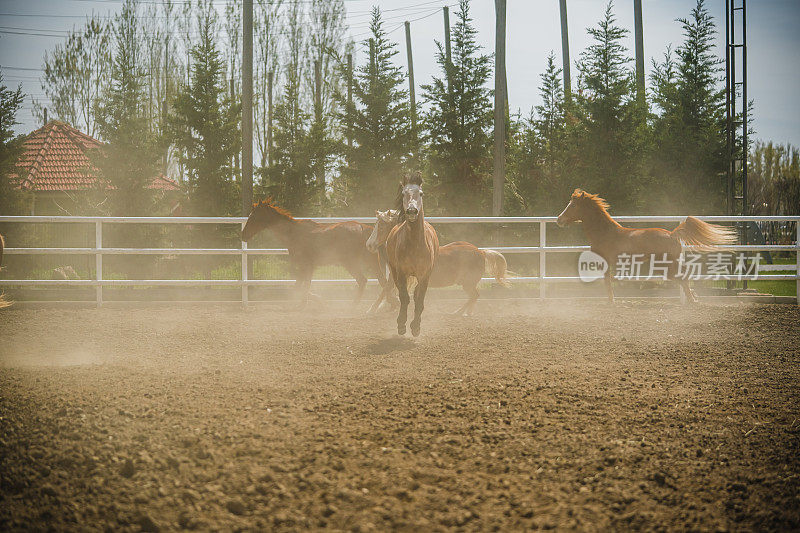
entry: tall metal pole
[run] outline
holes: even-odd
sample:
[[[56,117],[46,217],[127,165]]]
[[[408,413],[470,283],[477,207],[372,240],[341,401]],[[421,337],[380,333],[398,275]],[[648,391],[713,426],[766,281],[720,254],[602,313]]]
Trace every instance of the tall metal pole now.
[[[737,95],[736,70],[735,29],[735,9],[733,0],[730,0],[730,33],[729,37],[730,59],[730,86],[731,94],[730,105],[731,127],[731,152],[730,163],[732,198],[732,211],[736,213],[736,202],[738,194],[737,189],[737,176],[738,170],[736,165],[736,161],[738,154],[736,137],[737,121],[736,105]]]
[[[410,22],[406,21],[405,24],[405,30],[407,49],[407,55],[409,84],[410,106],[410,113],[412,128],[412,134],[414,139],[416,139],[417,123],[415,93],[415,88],[412,49],[410,26]]]
[[[501,216],[503,209],[504,183],[505,179],[505,146],[506,84],[505,53],[506,35],[506,0],[495,0],[496,14],[496,40],[495,63],[494,142],[493,196],[492,210],[493,216]]]
[[[567,9],[566,0],[560,0],[561,37],[562,41],[562,66],[563,72],[564,94],[565,101],[569,101],[571,98],[571,86],[570,63],[569,47]]]
[[[645,89],[644,51],[643,46],[643,33],[642,10],[642,0],[634,0],[634,16],[635,38],[635,53],[636,69],[637,95],[640,100],[644,101],[646,96]]]
[[[726,111],[726,147],[727,167],[726,172],[727,196],[726,201],[728,214],[732,216],[734,208],[733,195],[734,197],[733,176],[731,172],[732,150],[732,135],[731,98],[731,72],[730,21],[730,0],[726,0],[725,9],[725,22],[726,40],[725,51]]]
[[[243,77],[242,88],[242,216],[248,216],[252,205],[253,189],[253,111],[252,107],[253,87],[253,0],[243,0],[243,49],[242,72]]]
[[[451,47],[451,39],[449,15],[449,7],[443,7],[444,29],[445,42],[446,74],[448,93],[451,91],[450,68],[452,64]]]
[[[742,156],[742,216],[748,216],[748,158],[749,154],[748,133],[748,124],[749,112],[747,84],[747,30],[746,7],[746,0],[742,0],[742,88],[743,109],[742,110],[742,137],[743,141]],[[744,234],[744,243],[747,244],[747,233],[745,229]]]

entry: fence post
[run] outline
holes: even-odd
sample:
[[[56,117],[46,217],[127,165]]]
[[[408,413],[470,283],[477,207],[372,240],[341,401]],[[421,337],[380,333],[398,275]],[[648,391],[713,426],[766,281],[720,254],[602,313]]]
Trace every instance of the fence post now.
[[[539,260],[539,276],[540,278],[539,295],[542,300],[546,298],[546,283],[545,279],[546,271],[546,254],[544,250],[546,243],[546,221],[540,221],[540,240],[539,247],[540,245]]]
[[[95,255],[96,263],[96,280],[98,283],[96,287],[96,304],[99,309],[103,303],[103,291],[102,282],[103,278],[102,271],[103,260],[102,247],[103,247],[102,240],[102,221],[95,221],[95,245],[96,251]]]
[[[797,249],[796,254],[796,305],[800,306],[800,218],[796,222],[796,245]]]
[[[248,265],[247,242],[242,239],[241,244],[242,255],[241,258],[241,267],[242,289],[241,295],[243,307],[247,307],[248,303],[248,283],[247,285],[248,277]],[[244,229],[244,222],[242,225],[242,229]]]

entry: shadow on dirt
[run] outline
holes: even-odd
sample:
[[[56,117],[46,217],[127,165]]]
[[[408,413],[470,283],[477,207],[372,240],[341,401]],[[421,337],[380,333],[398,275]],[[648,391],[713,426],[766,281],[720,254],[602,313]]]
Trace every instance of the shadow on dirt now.
[[[368,355],[385,355],[390,353],[409,350],[416,347],[416,343],[413,339],[405,337],[390,337],[392,338],[376,339],[371,343],[367,345],[365,350]]]

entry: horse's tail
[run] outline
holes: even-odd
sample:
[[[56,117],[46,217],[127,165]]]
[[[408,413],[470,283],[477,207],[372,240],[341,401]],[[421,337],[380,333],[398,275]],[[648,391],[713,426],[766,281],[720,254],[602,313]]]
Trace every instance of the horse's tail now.
[[[687,246],[692,246],[701,250],[710,250],[716,245],[731,245],[736,244],[737,238],[735,230],[723,226],[706,223],[692,216],[688,216],[685,221],[680,224],[670,234],[672,238],[677,239]]]
[[[501,285],[505,287],[510,287],[511,284],[508,280],[508,275],[511,274],[507,269],[507,263],[505,257],[499,252],[492,250],[482,250],[485,262],[485,271],[491,275]]]

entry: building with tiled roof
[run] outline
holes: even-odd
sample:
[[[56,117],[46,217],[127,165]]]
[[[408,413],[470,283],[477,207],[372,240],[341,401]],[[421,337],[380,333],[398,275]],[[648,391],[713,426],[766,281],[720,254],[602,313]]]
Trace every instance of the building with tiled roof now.
[[[18,172],[16,178],[19,187],[31,191],[34,197],[34,204],[31,211],[36,214],[65,214],[65,203],[73,207],[80,204],[80,197],[99,190],[98,183],[99,170],[91,163],[91,150],[103,149],[103,143],[63,122],[53,120],[28,135],[23,142],[23,151],[17,163]],[[153,178],[150,188],[165,193],[179,193],[179,187],[176,182],[162,175]]]

